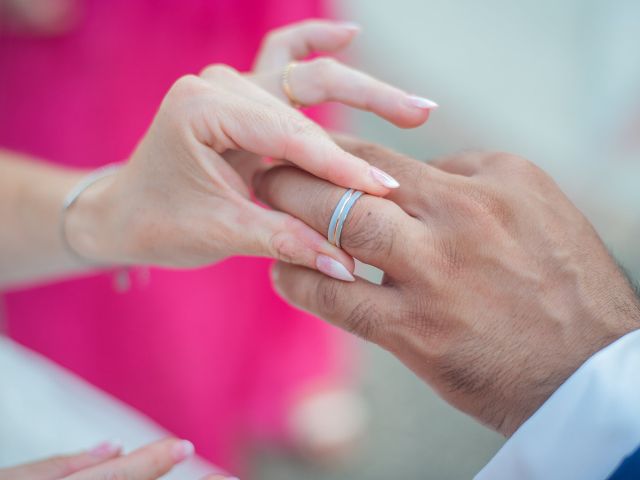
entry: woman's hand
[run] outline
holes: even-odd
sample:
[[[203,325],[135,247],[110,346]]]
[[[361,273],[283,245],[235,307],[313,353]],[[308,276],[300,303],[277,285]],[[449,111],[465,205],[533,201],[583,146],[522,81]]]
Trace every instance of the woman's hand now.
[[[288,214],[264,209],[251,201],[250,190],[239,171],[260,169],[259,156],[286,160],[317,176],[344,187],[352,187],[380,197],[399,185],[392,177],[338,147],[324,130],[286,103],[278,82],[284,65],[293,58],[301,58],[316,50],[336,50],[348,44],[356,30],[350,25],[313,21],[285,28],[269,36],[258,59],[255,72],[243,75],[226,66],[216,65],[207,68],[198,76],[189,75],[178,80],[166,96],[149,130],[127,164],[112,178],[103,180],[85,192],[67,214],[66,233],[70,244],[80,255],[97,262],[149,264],[183,267],[206,265],[235,254],[272,257],[319,270],[338,279],[352,280],[353,259],[327,242],[323,236]],[[306,105],[334,100],[374,112],[403,127],[416,126],[426,121],[431,104],[330,60],[316,59],[299,65],[290,72],[290,86],[298,101]]]
[[[0,469],[0,480],[100,480],[108,478],[127,480],[156,480],[169,471],[176,465],[193,454],[193,445],[187,441],[170,438],[162,440],[141,448],[127,455],[121,455],[121,450],[119,446],[109,443],[104,443],[89,451],[77,454],[54,457],[39,461],[10,468]],[[207,475],[203,480],[224,480],[223,475]]]

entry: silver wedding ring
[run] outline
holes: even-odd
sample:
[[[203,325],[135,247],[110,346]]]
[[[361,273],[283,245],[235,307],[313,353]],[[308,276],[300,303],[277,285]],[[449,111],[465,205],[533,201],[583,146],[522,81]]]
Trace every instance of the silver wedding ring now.
[[[358,199],[363,195],[363,192],[352,189],[348,189],[341,197],[333,212],[329,225],[327,236],[328,242],[340,248],[341,246],[341,236],[344,224],[349,212]]]

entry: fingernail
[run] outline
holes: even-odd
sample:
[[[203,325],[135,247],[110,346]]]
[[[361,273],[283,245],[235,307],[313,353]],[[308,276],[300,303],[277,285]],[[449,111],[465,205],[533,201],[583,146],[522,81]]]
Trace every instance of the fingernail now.
[[[379,183],[388,188],[394,189],[399,187],[400,185],[394,178],[385,172],[375,167],[371,167],[370,172],[373,178]]]
[[[363,28],[358,24],[354,22],[344,22],[340,25],[344,28],[351,31],[359,31]]]
[[[88,451],[89,454],[97,458],[106,458],[110,457],[118,452],[122,449],[122,442],[118,440],[111,440],[109,441],[105,441],[97,445]]]
[[[316,260],[316,266],[319,271],[331,277],[339,280],[352,282],[356,280],[346,267],[336,260],[326,255],[319,254]]]
[[[434,109],[440,106],[435,102],[426,98],[413,95],[409,95],[407,98],[407,102],[409,106],[416,107],[422,109]]]
[[[187,440],[181,440],[172,447],[172,453],[173,457],[176,462],[180,462],[184,460],[194,454],[195,450],[193,443]]]

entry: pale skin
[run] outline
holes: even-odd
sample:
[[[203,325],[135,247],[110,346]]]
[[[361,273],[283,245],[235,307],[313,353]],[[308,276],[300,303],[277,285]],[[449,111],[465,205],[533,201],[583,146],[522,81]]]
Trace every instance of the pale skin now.
[[[365,142],[342,138],[341,147],[390,172],[403,185],[383,199],[366,194],[355,204],[344,226],[341,245],[347,253],[386,272],[381,286],[359,279],[352,283],[339,282],[305,268],[279,263],[273,268],[273,284],[286,300],[389,350],[453,405],[504,435],[511,435],[588,357],[627,333],[640,327],[640,303],[631,285],[607,251],[594,229],[547,174],[525,159],[505,153],[463,153],[425,164]],[[273,207],[297,217],[323,233],[343,189],[292,167],[277,167],[257,177],[256,186],[259,197]]]
[[[128,454],[124,454],[118,445],[108,443],[103,443],[88,451],[66,455],[62,455],[26,464],[8,468],[0,469],[0,480],[102,480],[107,479],[130,480],[156,480],[168,472],[176,465],[184,461],[193,454],[193,447],[189,442],[173,438],[167,438],[140,448]],[[204,476],[201,480],[235,480],[218,474]]]
[[[289,162],[341,186],[359,188],[373,195],[385,195],[398,184],[392,177],[340,148],[322,129],[290,105],[280,86],[280,74],[290,60],[301,60],[316,51],[335,52],[347,46],[359,30],[355,25],[326,21],[307,21],[272,32],[266,37],[252,73],[242,74],[221,64],[208,67],[199,76],[191,75],[178,79],[165,98],[148,132],[118,172],[87,189],[68,212],[62,224],[70,249],[65,246],[60,230],[60,212],[65,196],[88,172],[57,167],[11,151],[0,151],[0,287],[15,286],[117,265],[142,264],[184,268],[208,265],[232,255],[268,256],[315,268],[342,280],[352,280],[353,259],[298,219],[284,213],[263,209],[250,199],[250,187],[243,179],[266,167],[261,157],[272,157]],[[406,129],[424,123],[435,104],[397,89],[331,59],[319,58],[301,63],[290,72],[289,81],[298,102],[309,106],[332,100],[372,112]],[[122,457],[119,451],[105,458],[86,453],[42,461],[0,471],[0,478],[39,480],[58,478],[83,480],[114,478],[141,480],[158,478],[180,460],[172,453],[173,438]]]
[[[60,208],[67,193],[88,172],[50,166],[7,151],[0,152],[0,223],[0,285],[14,285],[57,277],[103,266],[137,264],[183,267],[206,266],[232,255],[267,256],[314,268],[341,279],[350,281],[354,259],[328,243],[323,236],[288,214],[263,209],[250,199],[250,187],[241,179],[249,172],[264,168],[262,156],[285,160],[338,185],[357,188],[380,197],[398,186],[393,178],[339,147],[321,128],[289,105],[280,85],[282,70],[292,60],[302,60],[314,51],[335,52],[347,46],[358,32],[357,26],[337,22],[309,21],[276,30],[266,37],[252,72],[243,74],[223,65],[209,66],[199,76],[189,75],[177,80],[165,98],[148,132],[116,175],[100,181],[85,191],[68,213],[63,226],[74,256],[65,247],[60,234]],[[372,112],[403,128],[415,127],[425,122],[434,103],[411,95],[326,57],[298,64],[290,73],[290,84],[297,100],[307,106],[333,100]]]

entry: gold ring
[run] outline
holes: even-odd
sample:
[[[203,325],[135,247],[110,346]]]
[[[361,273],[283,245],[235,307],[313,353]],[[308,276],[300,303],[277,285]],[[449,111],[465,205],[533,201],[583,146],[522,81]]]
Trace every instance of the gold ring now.
[[[284,69],[281,76],[281,83],[282,89],[285,95],[289,101],[292,107],[296,108],[300,108],[305,105],[297,99],[293,93],[290,82],[290,75],[292,71],[298,64],[298,62],[293,61],[288,63]]]

